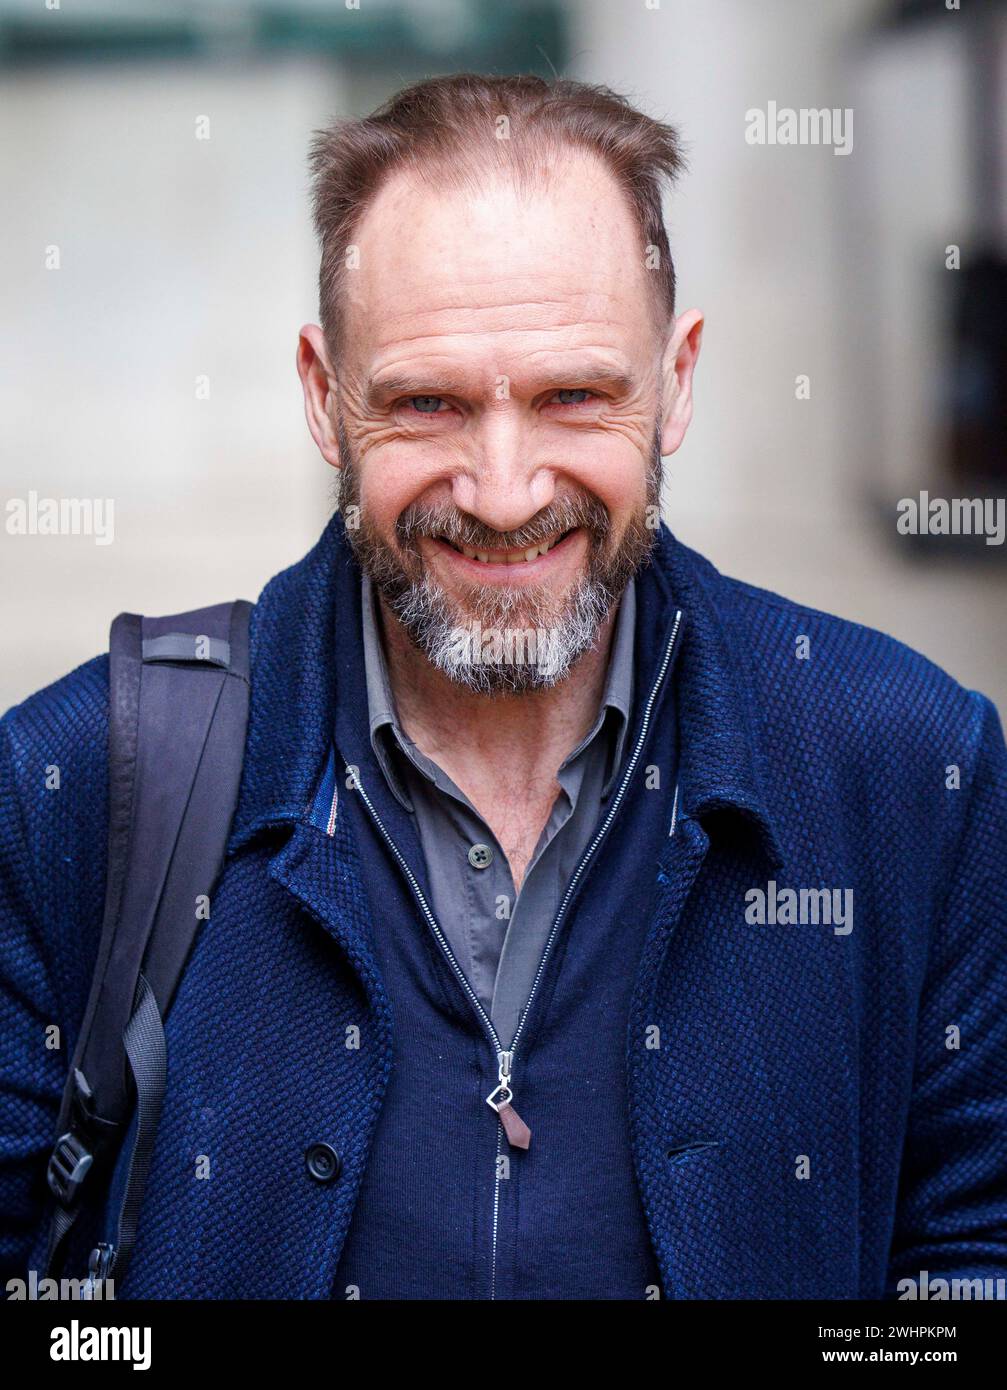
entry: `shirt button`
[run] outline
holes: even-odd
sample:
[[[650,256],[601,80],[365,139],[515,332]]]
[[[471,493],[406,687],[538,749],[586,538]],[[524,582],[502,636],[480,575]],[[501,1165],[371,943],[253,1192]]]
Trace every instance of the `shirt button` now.
[[[486,869],[493,860],[493,852],[490,846],[478,842],[469,849],[468,856],[469,863],[476,869]]]
[[[323,1142],[317,1142],[310,1145],[304,1154],[307,1171],[312,1178],[321,1183],[328,1183],[337,1178],[341,1170],[341,1161],[338,1154],[332,1146]]]

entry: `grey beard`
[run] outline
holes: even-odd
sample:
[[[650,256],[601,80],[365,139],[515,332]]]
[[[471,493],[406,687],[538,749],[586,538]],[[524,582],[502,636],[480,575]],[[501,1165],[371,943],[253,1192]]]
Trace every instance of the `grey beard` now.
[[[412,640],[436,669],[472,693],[492,695],[523,693],[550,688],[566,678],[575,662],[595,644],[600,628],[615,599],[605,584],[588,577],[580,582],[557,621],[550,613],[537,611],[545,605],[520,592],[505,591],[493,605],[492,624],[479,618],[460,625],[457,612],[428,574],[393,596],[389,606]]]

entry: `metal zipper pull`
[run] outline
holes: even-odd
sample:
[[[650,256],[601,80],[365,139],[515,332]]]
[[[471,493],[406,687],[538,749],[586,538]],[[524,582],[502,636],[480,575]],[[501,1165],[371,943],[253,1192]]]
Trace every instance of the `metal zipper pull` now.
[[[486,1099],[486,1103],[497,1113],[511,1147],[526,1150],[530,1147],[531,1131],[512,1106],[513,1090],[511,1085],[512,1051],[503,1051],[498,1054],[499,1068],[499,1084]]]

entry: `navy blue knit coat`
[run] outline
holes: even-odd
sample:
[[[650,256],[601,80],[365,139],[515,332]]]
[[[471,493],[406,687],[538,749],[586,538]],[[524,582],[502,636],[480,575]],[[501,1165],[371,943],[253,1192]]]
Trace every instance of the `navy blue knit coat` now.
[[[1002,1277],[1007,1269],[1007,757],[994,706],[891,638],[728,579],[664,531],[641,583],[664,583],[683,613],[675,676],[680,796],[659,861],[624,862],[616,872],[653,883],[653,916],[627,1022],[625,1065],[633,1166],[665,1297],[879,1297],[896,1293],[900,1279]],[[252,698],[245,766],[227,862],[168,1020],[169,1082],[127,1293],[157,1297],[342,1297],[332,1286],[395,1054],[395,1032],[365,888],[370,853],[340,820],[321,829],[309,815],[331,745],[342,672],[362,660],[360,635],[339,619],[355,570],[338,517],[308,556],[267,585],[252,615]],[[41,1267],[48,1214],[44,1174],[66,1070],[84,1010],[102,921],[106,846],[108,664],[102,655],[7,713],[0,728],[0,1276]],[[784,888],[839,890],[852,907],[852,931],[772,911]],[[319,1130],[332,1137],[343,1163],[337,1183],[293,1182]],[[192,1180],[197,1155],[213,1154],[213,1182]],[[342,1046],[348,1020],[362,1029],[359,1049]],[[643,768],[621,814],[633,816]],[[46,787],[50,767],[60,768],[60,789]],[[46,1046],[55,1023],[61,1046]]]

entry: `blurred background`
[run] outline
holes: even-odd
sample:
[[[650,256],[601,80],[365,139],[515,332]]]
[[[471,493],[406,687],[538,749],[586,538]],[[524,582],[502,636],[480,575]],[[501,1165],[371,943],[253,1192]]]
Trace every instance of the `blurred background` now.
[[[610,85],[682,131],[691,168],[666,205],[682,308],[700,306],[707,318],[693,426],[681,451],[667,462],[666,516],[676,533],[727,572],[896,635],[1007,708],[1007,548],[980,537],[901,535],[896,528],[900,498],[1004,498],[1007,187],[1007,8],[995,1],[881,0],[508,0],[201,0],[0,0],[0,304],[0,493],[7,525],[0,533],[0,708],[9,705],[106,647],[109,620],[121,609],[165,613],[237,596],[255,598],[267,579],[308,550],[331,512],[332,478],[308,437],[293,360],[299,325],[318,316],[305,153],[312,130],[337,114],[364,114],[409,79],[456,70],[555,72]],[[98,545],[92,535],[12,535],[8,502],[38,498],[114,499],[114,544]],[[748,142],[748,111],[775,107],[852,110],[852,149]]]

